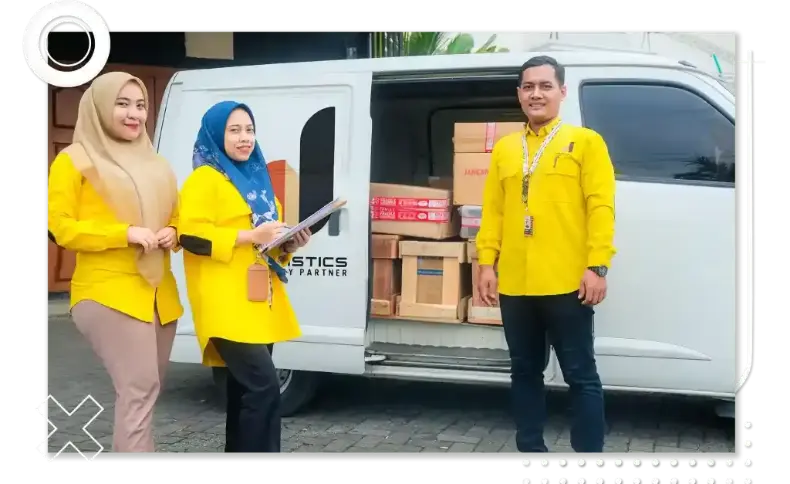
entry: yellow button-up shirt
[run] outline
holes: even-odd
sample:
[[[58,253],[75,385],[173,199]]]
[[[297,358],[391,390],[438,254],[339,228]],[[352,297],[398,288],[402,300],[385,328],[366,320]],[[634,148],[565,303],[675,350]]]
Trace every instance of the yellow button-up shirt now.
[[[155,303],[161,324],[171,323],[181,317],[184,311],[180,299],[175,279],[170,269],[170,251],[165,252],[165,277],[158,288],[152,287],[140,274],[137,268],[137,248],[128,245],[127,234],[129,225],[118,221],[114,214],[92,186],[74,166],[70,157],[65,153],[60,153],[51,164],[49,176],[48,199],[48,230],[57,245],[76,252],[76,266],[71,280],[70,293],[71,307],[84,300],[91,300],[145,322],[153,322]],[[173,213],[172,226],[177,224],[177,213]]]
[[[522,202],[523,160],[522,133],[513,133],[502,138],[494,147],[484,189],[481,226],[476,241],[480,265],[498,265],[498,291],[505,295],[549,295],[566,294],[578,290],[585,270],[590,266],[609,266],[616,251],[613,245],[615,213],[614,207],[615,189],[614,169],[605,142],[599,134],[590,129],[564,124],[545,149],[529,182],[528,207]],[[530,162],[546,137],[560,120],[558,118],[535,133],[527,127],[526,134]],[[534,218],[533,236],[524,236],[524,222],[527,212]]]

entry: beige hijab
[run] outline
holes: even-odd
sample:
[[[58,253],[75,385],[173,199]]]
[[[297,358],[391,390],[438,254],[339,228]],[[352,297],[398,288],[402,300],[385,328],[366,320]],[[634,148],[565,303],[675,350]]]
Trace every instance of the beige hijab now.
[[[140,137],[130,142],[116,137],[111,130],[114,107],[118,94],[127,82],[136,82],[143,92],[147,107],[150,102],[144,83],[138,78],[124,72],[110,72],[96,78],[81,98],[72,144],[64,150],[70,157],[74,165],[90,183],[112,210],[120,221],[136,226],[149,228],[155,233],[167,226],[176,207],[178,194],[175,176],[167,161],[156,153],[144,125]],[[163,279],[165,270],[163,249],[157,249],[145,254],[142,247],[138,247],[137,264],[139,272],[152,286],[157,287]]]

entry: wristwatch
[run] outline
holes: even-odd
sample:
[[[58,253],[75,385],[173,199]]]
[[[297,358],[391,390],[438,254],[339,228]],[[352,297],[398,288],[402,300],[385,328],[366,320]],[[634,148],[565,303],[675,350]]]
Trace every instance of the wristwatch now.
[[[589,270],[593,272],[600,277],[606,277],[608,270],[609,269],[605,266],[600,265],[602,266],[591,266],[587,268]]]

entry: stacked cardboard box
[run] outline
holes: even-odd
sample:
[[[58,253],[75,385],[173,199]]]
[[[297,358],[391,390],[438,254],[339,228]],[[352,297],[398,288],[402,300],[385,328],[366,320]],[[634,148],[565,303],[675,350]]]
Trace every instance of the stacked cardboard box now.
[[[468,259],[471,263],[471,271],[472,285],[475,289],[472,296],[468,301],[468,309],[467,307],[468,321],[471,323],[495,325],[501,325],[501,317],[499,305],[489,306],[483,303],[476,288],[479,276],[479,267],[475,240],[467,242],[467,255]]]
[[[379,316],[390,316],[395,314],[396,303],[400,290],[401,266],[400,262],[399,243],[402,237],[398,235],[377,234],[373,233],[372,240],[371,256],[373,260],[373,286],[371,306],[371,314]]]
[[[371,195],[370,205],[374,248],[373,263],[374,294],[371,303],[371,313],[378,316],[441,321],[462,321],[466,306],[466,300],[462,298],[468,293],[464,286],[458,288],[459,295],[454,303],[449,302],[452,292],[446,294],[429,289],[451,284],[454,276],[456,285],[463,284],[451,269],[437,262],[445,259],[446,251],[459,252],[457,245],[461,244],[458,260],[465,262],[465,248],[461,242],[444,242],[459,236],[460,218],[452,207],[452,189],[391,184],[372,183],[370,191]],[[432,180],[433,186],[441,186],[447,183],[441,180]],[[447,317],[451,313],[455,316]]]
[[[466,256],[466,244],[462,242],[402,241],[400,245],[400,253],[402,261],[402,290],[398,307],[398,316],[403,318],[452,323],[464,322],[471,288],[470,274]]]
[[[438,240],[447,239],[458,235],[459,225],[459,217],[452,211],[452,190],[437,188],[390,184],[373,183],[370,188],[372,229],[372,233],[397,235]]]
[[[479,230],[482,215],[483,193],[486,179],[491,161],[491,155],[494,145],[503,137],[511,133],[522,132],[525,124],[516,122],[490,123],[456,123],[454,129],[454,175],[453,179],[454,195],[453,200],[461,217],[461,237],[469,240],[467,250],[468,258],[471,263],[472,285],[476,289],[479,268],[476,253],[475,238]],[[480,299],[475,289],[468,303],[468,321],[480,324],[501,324],[501,320],[499,308],[486,306]]]
[[[489,123],[456,123],[454,127],[453,200],[454,205],[459,206],[469,205],[476,206],[482,206],[483,189],[491,160],[491,155],[494,145],[504,136],[524,129],[524,124],[511,122],[499,123],[493,122]]]
[[[373,233],[373,294],[370,311],[375,316],[428,321],[455,323],[500,324],[499,308],[484,306],[475,289],[478,269],[474,239],[480,225],[483,190],[494,144],[507,134],[523,130],[523,123],[456,123],[454,129],[454,165],[452,181],[433,179],[430,187],[375,183],[371,184],[370,193],[371,228]]]

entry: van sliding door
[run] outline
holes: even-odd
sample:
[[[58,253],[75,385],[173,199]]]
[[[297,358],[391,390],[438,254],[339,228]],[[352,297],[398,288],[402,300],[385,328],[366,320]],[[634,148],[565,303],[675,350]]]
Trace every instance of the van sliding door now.
[[[370,104],[371,72],[343,72],[349,65],[344,62],[319,62],[182,72],[178,75],[183,97],[179,117],[184,130],[184,145],[177,152],[189,154],[203,112],[216,102],[231,99],[248,104],[255,115],[257,138],[267,160],[277,195],[284,207],[284,220],[290,225],[296,224],[336,197],[347,199],[347,207],[312,227],[312,241],[294,256],[288,268],[287,291],[302,330],[302,336],[294,341],[275,344],[274,363],[280,369],[359,374],[364,372],[364,337],[367,318],[370,142],[371,134]]]

